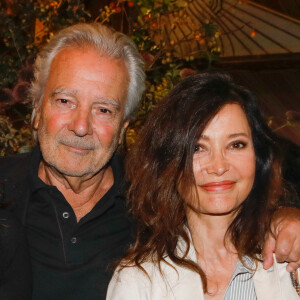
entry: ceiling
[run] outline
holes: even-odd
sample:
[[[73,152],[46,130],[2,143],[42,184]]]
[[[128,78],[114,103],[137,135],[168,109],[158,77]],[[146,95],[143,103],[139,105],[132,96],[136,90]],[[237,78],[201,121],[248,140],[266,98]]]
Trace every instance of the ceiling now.
[[[300,0],[254,0],[251,2],[262,5],[278,12],[286,15],[296,19],[300,20]]]
[[[241,0],[191,0],[187,2],[178,0],[183,6],[186,2],[186,13],[185,20],[171,13],[168,15],[169,21],[166,27],[166,32],[170,40],[174,40],[176,45],[179,45],[180,57],[191,53],[195,56],[201,55],[205,46],[201,41],[201,38],[195,38],[197,29],[203,27],[208,22],[216,24],[219,30],[219,35],[214,42],[220,50],[222,57],[234,57],[259,55],[280,54],[300,53],[300,19],[298,18],[300,14],[300,8],[299,1],[280,1],[259,0],[255,1]],[[286,2],[291,4],[284,4],[280,2]],[[175,24],[176,28],[171,27]]]

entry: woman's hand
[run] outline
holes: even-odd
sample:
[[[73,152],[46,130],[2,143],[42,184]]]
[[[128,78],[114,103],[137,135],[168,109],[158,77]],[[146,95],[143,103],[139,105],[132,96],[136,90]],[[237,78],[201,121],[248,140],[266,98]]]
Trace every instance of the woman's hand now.
[[[264,260],[263,265],[265,269],[269,269],[273,263],[273,253],[275,253],[276,258],[278,262],[289,262],[286,268],[288,272],[292,272],[300,267],[300,210],[296,208],[288,207],[282,207],[275,212],[272,220],[269,234],[267,235],[265,245],[263,251],[263,256]]]

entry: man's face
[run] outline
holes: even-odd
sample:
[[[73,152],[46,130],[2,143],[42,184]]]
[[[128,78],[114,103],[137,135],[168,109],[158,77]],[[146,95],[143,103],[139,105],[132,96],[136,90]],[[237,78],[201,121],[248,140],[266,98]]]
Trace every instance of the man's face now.
[[[37,132],[44,161],[63,175],[79,177],[85,176],[91,177],[105,166],[121,141],[123,133],[129,122],[123,122],[129,78],[127,69],[123,61],[100,56],[94,49],[76,49],[66,48],[59,52],[52,62],[42,105],[38,111],[34,126]]]

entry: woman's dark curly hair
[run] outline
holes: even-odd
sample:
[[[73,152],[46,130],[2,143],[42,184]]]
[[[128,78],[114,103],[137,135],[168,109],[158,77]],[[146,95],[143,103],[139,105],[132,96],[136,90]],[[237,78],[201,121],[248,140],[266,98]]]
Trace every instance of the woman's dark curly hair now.
[[[271,215],[278,206],[279,197],[283,197],[278,146],[277,140],[263,118],[254,95],[247,89],[235,84],[228,74],[221,73],[203,73],[190,76],[180,82],[158,106],[149,118],[139,135],[138,141],[129,154],[126,164],[127,180],[131,183],[128,193],[128,199],[131,212],[137,223],[137,237],[135,242],[130,248],[121,266],[135,265],[142,269],[141,263],[152,260],[160,265],[167,255],[175,264],[188,268],[200,274],[205,292],[207,287],[205,274],[197,264],[186,258],[190,245],[190,240],[185,229],[187,225],[186,214],[186,203],[181,195],[189,195],[195,186],[192,163],[195,146],[204,129],[208,123],[220,110],[223,106],[229,103],[235,103],[241,106],[248,120],[251,130],[256,159],[256,173],[253,187],[250,193],[241,206],[226,235],[236,248],[240,259],[245,255],[255,259],[261,252],[265,236],[270,224]],[[188,246],[185,255],[181,256],[176,252],[176,246],[179,238],[183,239]]]

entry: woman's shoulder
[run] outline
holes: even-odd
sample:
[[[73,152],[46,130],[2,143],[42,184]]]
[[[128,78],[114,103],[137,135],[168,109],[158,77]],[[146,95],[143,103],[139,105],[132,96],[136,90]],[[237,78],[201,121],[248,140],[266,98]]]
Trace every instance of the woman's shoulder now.
[[[168,257],[166,261],[162,261],[159,266],[158,262],[146,262],[141,265],[142,269],[132,265],[124,268],[118,268],[115,272],[108,288],[107,300],[150,299],[148,300],[174,299],[175,294],[177,299],[191,300],[197,298],[202,299],[200,295],[202,295],[202,287],[200,275],[188,269],[175,265]]]
[[[151,269],[150,266],[143,264],[144,271],[136,266],[130,265],[123,267],[117,267],[109,284],[106,299],[109,300],[122,300],[129,299],[133,300],[138,299],[146,299],[151,295],[148,295],[150,289],[151,283],[150,279],[152,276],[149,270]]]
[[[159,273],[160,275],[158,263],[153,262],[144,262],[139,267],[135,265],[131,264],[126,264],[126,266],[118,266],[115,271],[112,280],[116,281],[114,282],[129,284],[132,282],[136,285],[143,283],[143,285],[148,285]]]

